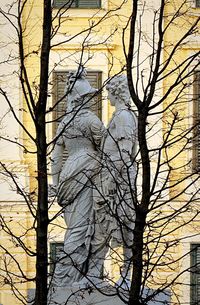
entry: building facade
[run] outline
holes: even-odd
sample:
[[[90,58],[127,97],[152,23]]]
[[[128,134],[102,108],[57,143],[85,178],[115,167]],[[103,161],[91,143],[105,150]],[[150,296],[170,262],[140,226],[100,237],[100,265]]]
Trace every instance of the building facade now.
[[[16,120],[23,123],[28,132],[34,135],[34,127],[18,81],[19,74],[18,49],[16,42],[16,32],[12,25],[1,15],[3,26],[1,32],[2,49],[1,58],[1,87],[7,93],[12,104],[10,106],[1,90],[1,148],[0,152],[1,160],[1,223],[3,230],[1,230],[1,267],[2,272],[1,281],[0,301],[1,305],[22,304],[27,296],[31,296],[34,291],[34,284],[23,279],[25,273],[28,277],[34,277],[35,266],[34,253],[35,242],[34,229],[34,222],[27,204],[16,187],[15,178],[23,190],[34,197],[37,184],[35,177],[35,159],[34,146]],[[49,80],[49,92],[47,122],[47,132],[48,142],[54,138],[59,119],[65,111],[67,101],[63,97],[68,73],[77,69],[77,65],[83,65],[87,68],[89,81],[95,87],[102,90],[93,109],[106,125],[111,117],[113,110],[109,104],[104,86],[106,79],[124,69],[126,62],[124,52],[128,47],[129,35],[125,28],[129,29],[129,18],[131,10],[131,1],[91,0],[76,0],[72,1],[54,0],[52,4],[53,24],[50,59]],[[170,234],[169,241],[176,237],[179,242],[174,246],[174,258],[181,257],[171,270],[169,266],[160,272],[164,278],[172,273],[179,275],[181,283],[175,287],[181,304],[198,304],[200,297],[200,236],[199,231],[200,225],[197,210],[200,203],[198,173],[200,166],[200,133],[199,129],[200,107],[200,70],[198,66],[199,56],[187,67],[187,71],[195,66],[195,73],[191,73],[187,79],[191,86],[186,86],[180,103],[174,104],[183,119],[178,123],[174,132],[177,136],[183,128],[190,129],[191,146],[180,154],[178,145],[169,148],[167,155],[163,154],[163,159],[172,156],[171,166],[175,168],[170,175],[169,184],[174,186],[167,191],[166,196],[173,204],[166,209],[176,209],[193,198],[193,208],[187,210],[184,215],[185,224]],[[41,44],[43,7],[41,1],[28,0],[24,8],[21,20],[24,33],[23,37],[25,60],[28,75],[32,90],[36,99],[40,73],[40,50]],[[169,30],[164,37],[161,66],[168,60],[169,53],[200,14],[200,4],[198,0],[185,3],[183,17],[173,21]],[[152,21],[155,15],[155,11],[160,9],[160,2],[155,0],[146,8],[141,0],[140,9],[143,17],[142,32],[136,30],[141,45],[137,45],[141,64],[144,69],[139,77],[135,71],[134,77],[142,84],[143,73],[150,70],[148,54],[152,52],[152,46],[148,41],[149,37],[152,42]],[[164,96],[170,86],[176,80],[176,76],[185,66],[175,69],[179,64],[200,50],[200,39],[199,34],[196,30],[178,49],[171,63],[163,73],[165,75],[174,70],[167,78],[160,81],[157,97]],[[176,94],[174,90],[171,98],[167,99],[157,108],[158,115],[149,120],[150,124],[157,122],[150,143],[151,148],[161,145],[167,128],[173,118],[171,108],[167,114],[163,114],[162,110],[168,107]],[[56,258],[62,246],[65,230],[62,217],[55,220],[49,227],[49,259],[52,263]],[[167,18],[162,21],[167,24],[177,10],[180,14],[181,1],[170,1],[165,8]],[[184,167],[188,177],[177,188],[173,181],[183,178],[182,164],[188,164]],[[55,215],[60,210],[54,202],[50,209],[50,215]],[[107,267],[115,277],[115,268],[109,263]],[[2,7],[7,11],[9,2],[0,1]],[[184,185],[191,185],[189,191],[182,193],[180,188],[187,189]],[[144,96],[143,87],[138,85],[139,95]],[[17,5],[11,7],[12,14],[17,14]],[[10,265],[13,274],[5,272],[5,268]],[[172,291],[172,301],[178,305],[178,301]],[[18,244],[12,234],[20,237]],[[176,198],[173,193],[178,191],[181,195]],[[133,55],[137,63],[138,57],[137,52]],[[15,108],[15,119],[10,108]],[[23,250],[24,244],[29,255]],[[49,183],[51,183],[51,176],[49,171]],[[196,215],[191,222],[191,215]],[[179,157],[174,158],[177,152]],[[196,128],[191,128],[194,123]],[[164,209],[165,214],[169,212]],[[166,116],[170,117],[169,121]]]

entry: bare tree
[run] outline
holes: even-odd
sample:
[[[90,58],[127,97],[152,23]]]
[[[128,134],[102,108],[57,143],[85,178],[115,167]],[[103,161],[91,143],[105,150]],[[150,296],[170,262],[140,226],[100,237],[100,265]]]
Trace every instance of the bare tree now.
[[[32,225],[24,230],[22,235],[16,234],[8,222],[1,218],[1,226],[14,244],[22,248],[25,254],[36,258],[36,274],[32,277],[27,276],[15,256],[4,245],[0,247],[6,255],[4,261],[4,282],[9,285],[22,304],[26,304],[26,299],[15,286],[20,282],[35,281],[36,285],[35,304],[47,304],[48,282],[48,228],[50,223],[57,215],[49,220],[48,189],[48,158],[53,142],[47,142],[47,118],[67,96],[68,91],[50,108],[48,104],[48,96],[51,91],[52,72],[49,67],[50,52],[64,43],[72,42],[78,37],[85,35],[79,50],[79,65],[86,64],[83,54],[87,53],[87,62],[90,62],[90,49],[96,45],[106,45],[108,49],[109,77],[119,71],[127,73],[129,88],[133,103],[138,115],[138,152],[134,161],[137,163],[137,177],[134,188],[129,181],[125,181],[132,197],[132,208],[135,212],[134,227],[134,240],[131,246],[132,254],[130,261],[133,267],[131,285],[126,293],[117,288],[117,293],[125,304],[145,304],[162,293],[171,293],[173,302],[180,305],[179,290],[183,276],[191,269],[180,266],[188,253],[176,252],[186,237],[185,230],[191,231],[191,235],[195,234],[194,220],[198,220],[199,213],[198,208],[199,196],[198,192],[199,168],[194,166],[190,151],[195,149],[199,120],[192,121],[188,108],[198,101],[199,97],[194,98],[192,89],[196,81],[195,75],[199,64],[199,50],[186,51],[188,43],[193,43],[198,34],[199,17],[192,13],[191,5],[187,0],[180,3],[162,0],[151,4],[136,0],[128,1],[133,7],[129,16],[122,16],[121,11],[127,1],[121,1],[94,21],[89,20],[88,27],[79,32],[56,41],[56,37],[63,31],[62,25],[66,22],[64,16],[74,1],[67,1],[52,17],[52,5],[50,0],[44,0],[41,26],[42,36],[37,42],[37,46],[27,45],[26,39],[30,29],[28,23],[35,3],[19,0],[0,10],[1,15],[13,27],[19,48],[18,57],[11,52],[2,64],[19,60],[20,67],[17,72],[23,97],[22,119],[18,117],[12,101],[4,86],[0,86],[0,93],[8,105],[8,109],[22,130],[24,141],[9,139],[2,135],[0,139],[19,146],[33,162],[31,175],[35,171],[36,183],[29,192],[20,186],[12,168],[1,162],[2,172],[6,179],[10,179],[26,204],[32,218]],[[93,35],[98,33],[100,27],[110,22],[117,23],[120,17],[122,26],[114,27],[108,35],[95,41]],[[109,48],[109,39],[118,39],[122,37],[123,57],[117,58]],[[33,78],[27,63],[31,56],[36,56],[36,63],[39,67],[38,75]],[[24,238],[31,231],[35,231],[35,250],[30,249]],[[120,227],[124,224],[119,215],[111,212]],[[31,124],[31,129],[22,121],[28,117]],[[62,58],[54,64],[62,66]],[[150,15],[153,24],[147,23]],[[12,271],[15,264],[17,272]],[[115,184],[120,188],[117,179]],[[25,13],[28,17],[24,20]]]
[[[172,255],[173,249],[180,243],[181,237],[180,232],[184,226],[192,225],[194,218],[198,216],[198,211],[195,206],[199,199],[198,192],[195,186],[199,178],[197,169],[192,168],[192,161],[188,156],[188,151],[192,149],[192,141],[195,127],[192,122],[187,123],[184,115],[186,107],[191,107],[193,100],[189,95],[190,89],[194,82],[194,75],[198,65],[199,50],[181,57],[181,53],[191,38],[198,34],[199,17],[186,19],[191,9],[186,1],[177,5],[172,1],[168,2],[162,1],[152,9],[147,3],[142,8],[137,1],[133,1],[133,13],[130,19],[130,41],[127,51],[124,44],[127,73],[131,95],[138,112],[138,139],[141,158],[141,168],[138,173],[138,177],[141,177],[141,189],[137,190],[135,211],[136,215],[133,248],[133,274],[129,304],[142,304],[141,289],[153,282],[157,288],[155,294],[169,287],[174,293],[174,288],[179,282],[182,274],[180,266],[182,257]],[[143,35],[143,20],[146,16],[145,11],[152,14],[152,26],[147,35]],[[152,146],[152,141],[156,137],[159,127],[163,130],[160,143],[156,142]],[[143,39],[149,52],[145,58],[142,53]],[[166,272],[170,268],[169,276],[164,279],[159,274]],[[176,31],[177,37],[171,37]],[[180,269],[176,273],[177,263]],[[149,62],[145,68],[145,61]],[[176,303],[180,302],[177,296]],[[146,301],[152,297],[148,296]],[[142,90],[138,91],[141,85]]]

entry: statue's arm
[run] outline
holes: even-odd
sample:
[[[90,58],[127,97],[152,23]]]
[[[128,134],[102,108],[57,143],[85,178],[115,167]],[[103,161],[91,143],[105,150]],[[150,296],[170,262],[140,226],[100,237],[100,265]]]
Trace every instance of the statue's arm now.
[[[91,129],[92,136],[93,140],[94,141],[96,146],[99,147],[100,147],[102,140],[104,137],[106,133],[106,129],[103,123],[98,117],[94,116],[93,116],[90,129]]]
[[[51,162],[52,174],[53,186],[56,187],[58,186],[59,180],[59,176],[62,168],[63,154],[64,150],[64,146],[60,144],[56,144],[53,151],[52,156],[52,164]]]
[[[122,181],[126,175],[127,171],[132,165],[133,160],[132,155],[137,142],[137,120],[134,121],[132,114],[128,114],[125,112],[114,118],[115,133],[110,132],[110,137],[115,141],[116,155],[113,151],[113,155],[109,157],[107,165],[109,169],[108,173],[104,187],[104,193],[107,195],[115,194],[117,185],[121,185]],[[109,134],[109,129],[108,132]]]
[[[54,148],[52,152],[51,161],[51,171],[52,175],[53,187],[56,189],[58,185],[59,181],[59,178],[62,167],[63,159],[63,155],[65,148],[63,139],[62,134],[63,130],[63,126],[62,122],[61,122],[58,127],[56,135],[57,140],[56,141]]]
[[[136,118],[134,119],[133,115],[130,113],[126,112],[121,113],[118,118],[117,117],[115,121],[116,127],[116,132],[117,136],[115,140],[116,142],[118,151],[120,155],[121,165],[121,167],[130,165],[130,164],[132,157],[133,149],[136,145],[137,141],[137,122]]]
[[[122,161],[121,167],[123,167],[123,165],[128,165],[129,162],[130,164],[131,154],[133,144],[131,140],[132,139],[121,138],[121,139],[117,141],[118,147],[118,148],[120,155],[121,163]]]

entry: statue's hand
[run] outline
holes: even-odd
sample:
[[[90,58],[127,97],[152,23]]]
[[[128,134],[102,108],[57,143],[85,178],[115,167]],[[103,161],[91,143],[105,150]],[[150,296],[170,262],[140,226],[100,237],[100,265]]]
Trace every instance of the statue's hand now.
[[[48,188],[48,197],[55,197],[57,194],[57,186],[55,185],[49,185]]]

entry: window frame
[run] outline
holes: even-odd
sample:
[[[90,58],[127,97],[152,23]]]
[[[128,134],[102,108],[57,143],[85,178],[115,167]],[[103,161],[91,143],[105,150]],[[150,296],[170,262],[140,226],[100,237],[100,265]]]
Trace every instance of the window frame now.
[[[200,6],[200,0],[195,0],[195,8],[198,8],[199,10]]]
[[[52,79],[53,81],[53,95],[52,104],[54,111],[53,109],[52,120],[53,118],[52,131],[53,137],[55,136],[58,125],[61,120],[60,121],[58,120],[57,111],[57,106],[55,106],[59,98],[58,93],[58,77],[59,73],[62,74],[66,73],[66,75],[71,71],[75,71],[75,70],[72,69],[68,70],[54,70]],[[97,89],[103,88],[102,87],[102,78],[103,72],[99,70],[89,70],[88,68],[87,73],[89,76],[90,72],[98,75],[97,78]],[[101,121],[102,117],[102,104],[101,102],[102,98],[102,94],[99,94],[98,103],[98,107],[97,105],[98,110],[96,114],[97,114]],[[64,97],[64,93],[63,91],[63,95]],[[63,98],[66,99],[66,97]],[[87,75],[86,78],[87,80]]]
[[[199,279],[200,277],[200,258],[198,263],[197,258],[197,248],[199,248],[200,250],[200,243],[192,243],[190,246],[190,251],[191,249],[190,256],[190,264],[191,268],[190,277],[190,304],[192,305],[196,305],[198,300],[197,289],[195,286],[196,286],[198,281],[197,276],[197,272],[195,273],[196,272],[191,270],[194,268],[197,269],[198,267],[194,265],[198,264],[197,265],[199,264],[199,271],[198,269]],[[193,267],[194,266],[196,267]]]
[[[196,70],[194,73],[193,86],[193,124],[194,128],[193,133],[193,170],[197,172],[200,172],[200,126],[196,125],[199,123],[200,119],[200,70]]]
[[[59,97],[59,92],[58,84],[59,80],[58,78],[60,72],[61,78],[64,74],[67,76],[69,72],[77,71],[75,69],[71,69],[69,70],[54,70],[52,79],[53,81],[53,90],[52,106],[53,110],[52,115],[52,123],[53,121],[52,128],[52,135],[53,139],[55,137],[58,126],[64,116],[64,109],[63,111],[63,115],[61,110],[60,112],[59,112],[57,104],[57,101],[63,97],[61,97]],[[102,87],[102,82],[103,72],[99,70],[87,70],[88,77],[90,73],[96,74],[97,80],[96,85],[97,83],[97,89],[101,89]],[[102,91],[98,96],[96,108],[98,110],[94,112],[98,116],[101,121],[102,119]],[[68,153],[66,148],[63,153],[63,165],[66,160],[68,156]],[[65,98],[64,96],[63,99],[62,102],[65,103],[66,96]],[[63,78],[63,82],[67,80],[66,79],[64,80]],[[64,90],[63,92],[63,96],[65,95],[64,94]],[[58,115],[56,113],[61,113]],[[60,114],[60,119],[59,121],[59,116]],[[93,86],[93,84],[90,85]],[[87,80],[87,75],[86,78]],[[62,103],[61,105],[62,108]]]
[[[101,9],[102,7],[102,0],[97,0],[99,3],[99,5],[94,7],[93,5],[92,7],[90,6],[80,7],[79,5],[79,1],[82,1],[80,0],[74,0],[75,4],[75,6],[71,6],[67,9]],[[62,5],[56,5],[56,0],[53,0],[53,1],[52,5],[53,9],[61,9],[63,6],[63,10],[64,9],[68,8]],[[67,0],[69,1],[71,0]]]

